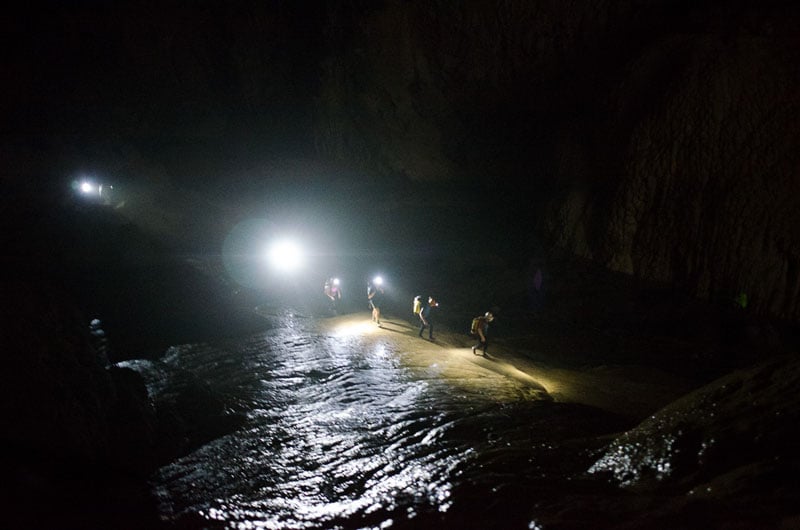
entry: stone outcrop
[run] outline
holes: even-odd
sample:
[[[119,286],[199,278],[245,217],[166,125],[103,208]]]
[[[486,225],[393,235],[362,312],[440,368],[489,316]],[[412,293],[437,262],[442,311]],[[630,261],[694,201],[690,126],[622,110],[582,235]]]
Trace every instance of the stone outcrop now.
[[[28,283],[17,280],[4,282],[3,291],[9,312],[3,315],[10,336],[4,337],[4,378],[2,386],[4,410],[0,430],[4,442],[32,451],[55,452],[90,461],[117,460],[114,456],[118,451],[126,454],[126,459],[118,461],[119,466],[131,465],[136,470],[143,462],[134,455],[146,454],[154,436],[154,418],[143,383],[137,375],[129,370],[115,369],[107,370],[100,361],[91,345],[88,320],[83,321],[80,310],[65,294],[64,290],[46,282]]]
[[[691,393],[669,405],[615,440],[589,471],[590,475],[605,476],[619,487],[642,494],[674,495],[673,499],[661,507],[661,519],[666,521],[676,513],[704,512],[703,518],[715,527],[735,518],[744,526],[761,526],[772,518],[775,526],[791,526],[796,517],[789,516],[799,500],[794,484],[797,467],[794,426],[799,418],[795,388],[800,370],[800,365],[794,358],[779,358],[745,371],[735,372]],[[765,489],[771,492],[768,498],[763,497]]]
[[[3,370],[0,374],[0,443],[3,467],[8,471],[8,528],[49,527],[76,528],[159,528],[154,501],[145,481],[158,466],[237,427],[241,422],[203,382],[188,376],[163,382],[167,395],[155,400],[136,365],[115,364],[118,360],[146,354],[158,357],[158,346],[226,329],[240,334],[262,320],[252,316],[225,296],[226,289],[186,265],[134,266],[138,259],[147,264],[161,255],[157,244],[136,229],[108,214],[101,205],[83,210],[51,204],[46,215],[34,215],[27,209],[36,202],[20,200],[12,210],[16,229],[2,234],[7,270],[0,284],[4,302],[0,311]],[[113,323],[107,330],[98,316]],[[118,523],[119,514],[126,514],[126,522]],[[149,295],[143,286],[159,290]]]

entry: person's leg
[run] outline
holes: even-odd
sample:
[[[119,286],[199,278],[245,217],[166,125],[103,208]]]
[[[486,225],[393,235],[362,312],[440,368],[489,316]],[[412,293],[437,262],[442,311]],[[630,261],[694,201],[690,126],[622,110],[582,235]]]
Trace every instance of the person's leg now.
[[[420,327],[418,335],[420,337],[422,337],[423,332],[425,328],[425,324],[420,320]]]
[[[432,340],[433,340],[433,324],[432,320],[429,324],[429,339]]]

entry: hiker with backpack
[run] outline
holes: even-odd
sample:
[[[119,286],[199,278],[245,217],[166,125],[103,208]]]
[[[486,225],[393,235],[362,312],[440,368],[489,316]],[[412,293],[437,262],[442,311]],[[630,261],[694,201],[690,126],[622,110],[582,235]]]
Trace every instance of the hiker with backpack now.
[[[419,316],[421,324],[418,335],[421,339],[423,332],[427,326],[429,332],[429,340],[434,341],[433,332],[433,328],[432,313],[435,308],[438,307],[438,302],[433,297],[429,297],[427,303],[420,309]]]
[[[486,312],[485,315],[476,317],[472,321],[470,332],[470,334],[478,338],[478,342],[472,346],[472,350],[473,354],[477,354],[477,350],[483,349],[483,356],[487,357],[488,339],[488,333],[489,323],[493,321],[495,316],[490,312]]]
[[[422,309],[422,295],[418,295],[414,297],[412,305],[412,320],[411,318],[412,325],[419,320],[419,314]]]

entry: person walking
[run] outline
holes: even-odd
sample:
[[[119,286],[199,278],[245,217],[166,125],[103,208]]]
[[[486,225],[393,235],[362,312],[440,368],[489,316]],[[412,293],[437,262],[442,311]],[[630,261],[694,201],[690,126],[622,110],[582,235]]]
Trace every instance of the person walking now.
[[[338,278],[330,278],[325,282],[324,289],[324,293],[329,301],[329,307],[332,312],[337,315],[339,314],[339,308],[342,298],[342,293],[339,280]]]
[[[412,316],[410,321],[413,326],[419,319],[419,314],[422,309],[422,295],[418,295],[414,297],[412,304]]]
[[[377,323],[378,327],[381,327],[381,308],[384,291],[382,286],[382,282],[379,278],[374,281],[369,283],[367,293],[369,304],[372,309],[372,320]]]
[[[418,335],[421,339],[426,326],[428,329],[429,340],[434,341],[433,332],[433,310],[438,306],[438,302],[432,297],[428,297],[428,302],[422,308],[419,313],[420,320],[421,324]]]
[[[488,331],[489,325],[494,319],[492,312],[486,312],[485,315],[476,317],[473,321],[474,334],[478,337],[478,342],[472,346],[472,350],[473,354],[477,354],[477,350],[483,349],[483,356],[487,357],[488,339]]]

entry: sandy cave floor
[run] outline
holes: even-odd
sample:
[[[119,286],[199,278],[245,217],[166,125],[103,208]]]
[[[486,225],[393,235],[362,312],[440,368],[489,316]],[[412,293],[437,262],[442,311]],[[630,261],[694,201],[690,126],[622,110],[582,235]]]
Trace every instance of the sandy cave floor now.
[[[400,352],[399,360],[405,367],[415,370],[425,370],[444,378],[456,385],[492,385],[495,394],[499,385],[513,383],[514,390],[509,389],[508,398],[542,400],[586,405],[629,418],[641,419],[681,396],[695,386],[689,381],[653,368],[633,365],[615,365],[575,368],[573,363],[560,363],[558,358],[547,359],[537,354],[537,360],[530,359],[529,351],[536,351],[536,336],[530,337],[527,351],[522,351],[490,336],[490,345],[487,357],[472,353],[471,346],[474,342],[469,336],[437,329],[433,341],[417,337],[418,327],[412,327],[411,321],[398,318],[384,318],[380,328],[372,321],[368,312],[319,319],[319,324],[325,332],[337,335],[359,335],[370,345],[390,344],[395,351]]]

